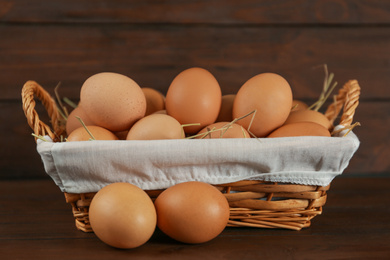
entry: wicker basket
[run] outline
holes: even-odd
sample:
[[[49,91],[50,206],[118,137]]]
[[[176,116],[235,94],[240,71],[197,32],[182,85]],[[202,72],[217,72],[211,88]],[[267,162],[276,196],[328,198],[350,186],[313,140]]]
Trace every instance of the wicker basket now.
[[[286,183],[273,183],[261,181],[250,181],[243,180],[234,183],[215,185],[226,197],[230,205],[230,218],[227,226],[238,227],[279,228],[297,230],[310,226],[312,218],[322,213],[322,208],[325,204],[329,187],[302,185]],[[55,100],[37,83],[33,81],[27,81],[23,87],[22,92],[23,109],[29,125],[36,135],[49,135],[54,142],[60,141],[59,137],[65,133],[64,123],[59,114]],[[332,123],[338,118],[339,112],[343,110],[339,124],[345,127],[351,127],[355,111],[359,103],[360,89],[357,80],[350,80],[340,89],[338,95],[334,96],[334,101],[327,109],[325,114]],[[78,194],[64,193],[66,200],[71,206],[77,228],[85,232],[92,232],[89,220],[88,212],[90,203],[95,193],[86,193]],[[35,98],[41,101],[47,111],[51,121],[51,127],[41,121],[35,109]],[[164,190],[145,190],[153,200]]]

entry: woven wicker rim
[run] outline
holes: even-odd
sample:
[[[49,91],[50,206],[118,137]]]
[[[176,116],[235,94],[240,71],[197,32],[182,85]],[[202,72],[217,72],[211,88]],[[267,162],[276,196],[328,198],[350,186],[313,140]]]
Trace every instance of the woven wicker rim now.
[[[230,218],[227,226],[236,227],[279,228],[297,230],[310,226],[312,217],[322,214],[322,208],[325,204],[329,187],[291,184],[282,184],[259,181],[239,181],[234,183],[215,185],[226,197],[230,206]],[[65,132],[65,127],[60,117],[55,100],[48,94],[44,88],[34,81],[28,81],[23,85],[22,94],[23,109],[28,123],[33,130],[35,135],[40,136],[49,135],[55,143],[59,141]],[[357,80],[349,80],[334,97],[334,102],[328,106],[325,115],[333,125],[341,110],[343,110],[339,125],[346,127],[351,126],[356,109],[359,103],[360,87]],[[77,229],[86,232],[93,232],[89,220],[89,205],[95,193],[74,194],[64,193],[67,202],[71,205]],[[41,121],[35,109],[35,96],[42,102],[50,118],[52,127]],[[153,201],[163,190],[146,190]]]

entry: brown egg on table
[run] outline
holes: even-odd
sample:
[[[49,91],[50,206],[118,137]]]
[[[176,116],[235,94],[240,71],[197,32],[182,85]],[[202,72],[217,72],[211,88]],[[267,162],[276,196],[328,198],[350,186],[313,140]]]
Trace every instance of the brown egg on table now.
[[[84,82],[80,92],[80,103],[85,111],[94,123],[100,126],[115,132],[129,129],[134,123],[145,115],[146,109],[146,100],[142,90],[136,82],[129,77],[116,73],[104,72],[93,75]]]
[[[319,124],[330,130],[333,126],[329,120],[325,115],[320,112],[312,110],[305,109],[303,110],[292,111],[289,115],[284,124],[288,124],[300,122],[306,122],[306,121],[318,123]]]
[[[230,211],[229,205],[224,195],[212,185],[206,183],[193,181],[191,182],[186,182],[174,185],[165,190],[159,195],[155,201],[155,205],[158,217],[157,225],[165,234],[174,239],[181,242],[193,244],[206,242],[211,240],[218,236],[225,228],[229,219]]]
[[[232,112],[234,99],[236,95],[234,94],[227,94],[229,95],[224,95],[222,96],[221,105],[220,111],[218,116],[216,120],[216,122],[231,122],[233,119]]]
[[[323,126],[313,122],[300,122],[296,123],[293,123],[281,126],[281,127],[275,130],[268,136],[269,138],[282,137],[304,136],[322,136],[329,137],[331,136],[329,130],[324,127]]]
[[[258,137],[264,137],[284,123],[290,113],[292,105],[292,91],[290,85],[282,76],[272,73],[263,73],[253,77],[244,83],[237,93],[233,105],[233,118],[240,118],[256,110],[256,114],[248,116],[236,122],[241,125],[246,129],[250,126],[249,131]]]
[[[95,123],[93,122],[82,108],[83,107],[78,106],[72,110],[67,119],[66,124],[66,132],[68,136],[73,130],[74,130],[82,126],[81,122],[76,118],[78,117],[81,119],[84,124],[88,126],[93,125],[95,125]]]
[[[156,227],[157,219],[156,211],[153,203],[149,196],[144,191],[138,187],[129,183],[114,183],[106,186],[99,190],[92,200],[89,209],[89,218],[92,229],[98,238],[105,243],[113,247],[126,249],[139,247],[148,241],[154,232]]]
[[[86,127],[81,126],[73,131],[71,133],[67,138],[67,141],[71,142],[76,141],[88,141],[92,139],[91,135],[87,132],[89,131],[92,135],[93,136],[95,140],[118,140],[118,137],[112,132],[104,128],[97,126],[87,126],[88,131],[84,128]]]
[[[188,126],[184,127],[184,131],[189,134],[194,134],[206,126],[215,122],[218,116],[221,104],[222,93],[219,84],[213,75],[208,71],[202,68],[198,68],[194,67],[183,71],[176,76],[169,87],[166,96],[166,108],[167,114],[177,119],[182,125],[191,124],[197,124],[199,125]]]
[[[149,115],[158,111],[166,109],[165,108],[165,96],[160,92],[159,91],[152,88],[142,87],[144,88],[141,88],[145,96],[146,100],[146,111],[145,116]]]
[[[294,99],[292,103],[292,110],[290,111],[294,111],[308,109],[308,105],[304,102],[300,100],[296,100]]]
[[[198,133],[196,138],[198,139],[205,138],[250,138],[250,136],[248,132],[240,125],[234,123],[228,122],[217,122],[206,127],[200,131]]]
[[[136,122],[133,126],[129,131],[126,140],[149,140],[172,139],[180,139],[184,138],[184,133],[181,124],[174,118],[168,115],[160,114],[153,114],[143,118]]]

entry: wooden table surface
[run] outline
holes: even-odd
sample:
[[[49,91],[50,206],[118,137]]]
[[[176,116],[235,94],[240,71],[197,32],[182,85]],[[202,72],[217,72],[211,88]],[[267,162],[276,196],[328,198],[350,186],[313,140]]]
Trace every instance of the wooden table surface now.
[[[390,259],[390,178],[385,176],[352,178],[341,176],[333,181],[328,195],[328,199],[322,214],[313,219],[311,227],[300,231],[295,231],[276,229],[226,228],[217,238],[204,244],[190,245],[179,243],[169,238],[158,230],[146,244],[135,249],[121,250],[112,248],[104,244],[92,233],[83,233],[75,228],[70,206],[65,201],[63,195],[50,179],[0,181],[0,245],[1,259],[143,259],[283,259]]]

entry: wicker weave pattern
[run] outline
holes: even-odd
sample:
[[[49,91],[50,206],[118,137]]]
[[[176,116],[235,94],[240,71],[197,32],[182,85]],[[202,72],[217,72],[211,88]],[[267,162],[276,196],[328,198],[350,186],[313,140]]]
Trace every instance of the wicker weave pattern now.
[[[228,226],[237,227],[278,228],[297,230],[310,226],[312,218],[322,213],[322,208],[326,202],[326,193],[329,187],[289,184],[272,183],[259,181],[240,181],[234,183],[215,185],[226,197],[230,206],[230,218]],[[36,135],[48,135],[55,141],[59,141],[61,136],[64,132],[64,126],[60,121],[55,101],[39,84],[33,81],[28,81],[24,86],[22,92],[23,107],[28,123]],[[343,111],[339,124],[346,127],[351,125],[355,111],[359,103],[360,88],[356,79],[347,82],[334,98],[334,102],[329,106],[325,114],[333,124],[343,108]],[[66,202],[71,205],[77,229],[87,232],[92,232],[89,220],[88,211],[91,200],[96,193],[78,194],[65,193]],[[35,108],[34,94],[42,102],[50,117],[53,130],[47,125],[41,122]],[[163,191],[161,190],[146,191],[153,200]]]
[[[34,81],[27,81],[24,86],[22,90],[22,95],[23,109],[29,125],[33,130],[36,135],[48,135],[55,141],[59,141],[59,137],[63,134],[65,129],[63,123],[61,126],[61,121],[59,117],[59,113],[56,104],[54,100],[43,87],[38,84]],[[35,95],[41,101],[45,108],[51,120],[53,130],[46,124],[41,121],[38,114],[35,109],[36,103],[34,97]]]
[[[357,107],[359,103],[360,91],[360,87],[357,80],[351,80],[346,83],[342,89],[340,89],[338,95],[334,95],[334,102],[328,108],[325,113],[325,116],[330,120],[332,125],[343,107],[343,112],[339,124],[343,126],[348,126],[352,124],[353,118]]]

